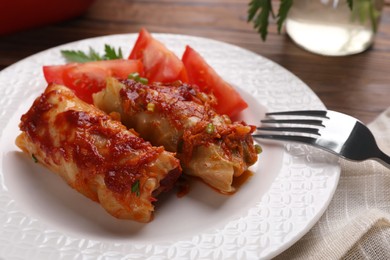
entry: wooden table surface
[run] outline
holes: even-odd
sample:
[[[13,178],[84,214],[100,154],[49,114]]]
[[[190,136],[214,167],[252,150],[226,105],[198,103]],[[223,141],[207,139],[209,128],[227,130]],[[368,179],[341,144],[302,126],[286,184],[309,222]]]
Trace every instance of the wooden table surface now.
[[[366,123],[372,120],[390,105],[390,0],[386,1],[379,26],[379,30],[372,48],[363,53],[345,57],[325,57],[309,53],[297,47],[285,33],[277,35],[275,21],[271,21],[267,42],[262,42],[259,36],[246,21],[248,0],[98,0],[81,16],[73,19],[47,26],[0,36],[0,70],[34,53],[62,44],[86,38],[119,33],[131,33],[138,32],[141,27],[145,27],[151,32],[175,33],[206,37],[234,44],[257,53],[281,65],[299,77],[316,93],[329,109],[344,112],[356,117]]]

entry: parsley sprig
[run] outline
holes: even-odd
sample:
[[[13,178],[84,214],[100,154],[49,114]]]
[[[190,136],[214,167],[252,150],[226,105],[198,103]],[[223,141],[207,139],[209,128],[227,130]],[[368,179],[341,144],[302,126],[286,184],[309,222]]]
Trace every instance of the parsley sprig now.
[[[106,60],[123,59],[123,54],[121,48],[117,50],[113,47],[107,44],[105,44],[105,48],[104,52],[106,52],[102,55],[101,55],[92,48],[90,47],[88,53],[78,50],[62,50],[61,53],[65,58],[68,62],[76,62],[83,63],[93,61]]]
[[[132,184],[131,188],[131,192],[136,194],[137,197],[141,196],[140,195],[140,182],[141,181],[137,180]]]

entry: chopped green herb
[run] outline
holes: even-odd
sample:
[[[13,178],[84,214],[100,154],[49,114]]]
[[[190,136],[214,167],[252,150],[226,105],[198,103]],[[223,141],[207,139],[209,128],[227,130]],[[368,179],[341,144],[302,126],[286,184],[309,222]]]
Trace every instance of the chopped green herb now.
[[[141,77],[139,80],[139,82],[145,85],[148,84],[148,79],[146,78]]]
[[[128,79],[132,79],[136,81],[138,81],[140,78],[140,76],[138,72],[133,72],[135,73],[132,73],[128,75]]]
[[[257,154],[263,153],[262,152],[262,147],[260,145],[256,144],[255,145],[254,147]]]
[[[35,163],[38,163],[38,160],[34,154],[32,154],[32,158]]]
[[[109,45],[105,44],[105,54],[101,56],[101,55],[92,48],[90,46],[89,50],[89,54],[79,50],[76,51],[74,50],[62,50],[61,53],[65,58],[68,62],[77,62],[82,63],[94,61],[105,60],[123,59],[123,54],[121,48],[118,48],[118,51],[115,50],[115,48]]]
[[[136,193],[136,194],[139,198],[140,194],[140,182],[141,181],[137,180],[132,184],[131,191],[132,193]]]
[[[138,82],[142,84],[146,84],[148,83],[148,79],[146,78],[140,77],[139,73],[137,72],[133,72],[135,73],[132,73],[128,75],[128,79],[131,79]]]
[[[215,129],[214,125],[211,123],[209,123],[206,127],[206,131],[209,135],[210,134],[214,133]]]

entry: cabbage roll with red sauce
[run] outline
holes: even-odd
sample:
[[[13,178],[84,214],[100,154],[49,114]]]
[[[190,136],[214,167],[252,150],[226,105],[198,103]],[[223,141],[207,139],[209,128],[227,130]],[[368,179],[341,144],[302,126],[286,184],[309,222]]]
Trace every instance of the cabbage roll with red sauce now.
[[[109,113],[116,113],[118,118],[129,128],[134,128],[144,139],[149,141],[154,145],[163,145],[167,151],[175,152],[180,160],[184,173],[201,178],[205,182],[222,193],[233,193],[235,189],[232,184],[235,177],[239,177],[252,165],[257,161],[257,152],[251,135],[256,127],[248,125],[244,122],[232,122],[227,115],[218,115],[212,107],[215,97],[199,91],[197,87],[177,82],[169,85],[156,83],[147,86],[132,80],[119,81],[113,78],[109,78],[105,89],[93,96],[95,106]]]
[[[40,163],[63,178],[70,186],[87,197],[99,203],[109,214],[121,219],[129,219],[141,222],[149,222],[153,215],[155,197],[161,192],[169,190],[181,173],[180,161],[172,153],[168,152],[161,146],[156,148],[140,137],[133,131],[128,129],[120,123],[92,105],[88,104],[77,98],[71,90],[63,86],[50,84],[41,96],[37,98],[27,113],[23,115],[19,126],[22,132],[16,139],[16,145],[36,161]]]

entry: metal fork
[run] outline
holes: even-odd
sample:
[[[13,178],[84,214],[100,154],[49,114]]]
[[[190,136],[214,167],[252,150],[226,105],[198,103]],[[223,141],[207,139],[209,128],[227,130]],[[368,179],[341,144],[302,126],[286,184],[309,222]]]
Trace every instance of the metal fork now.
[[[274,112],[265,114],[268,118],[261,120],[262,124],[252,136],[256,138],[260,138],[303,143],[325,150],[346,159],[354,161],[361,161],[369,159],[374,159],[390,169],[390,157],[380,150],[377,145],[374,137],[370,130],[362,123],[353,117],[338,112],[327,110],[309,110],[305,111]]]

